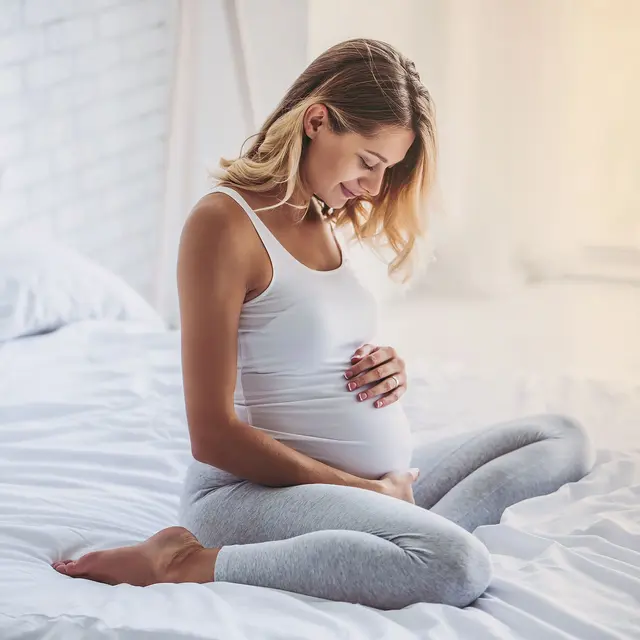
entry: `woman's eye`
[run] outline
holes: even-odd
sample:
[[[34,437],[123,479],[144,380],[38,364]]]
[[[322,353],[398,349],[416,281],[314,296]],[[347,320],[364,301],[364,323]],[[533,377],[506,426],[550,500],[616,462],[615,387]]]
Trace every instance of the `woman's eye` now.
[[[360,159],[360,160],[363,167],[364,168],[369,171],[373,171],[375,167],[369,166],[361,156]]]

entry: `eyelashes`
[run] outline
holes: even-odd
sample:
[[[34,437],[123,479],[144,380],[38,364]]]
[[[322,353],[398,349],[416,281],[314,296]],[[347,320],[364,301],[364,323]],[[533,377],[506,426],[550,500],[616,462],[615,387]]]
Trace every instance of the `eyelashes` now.
[[[360,156],[360,160],[362,167],[369,171],[373,171],[375,168],[367,164],[363,158],[361,157]]]
[[[376,167],[374,164],[374,166],[368,165],[364,159],[360,156],[359,155],[360,162],[362,167],[365,169],[369,171],[374,171]],[[391,169],[400,165],[402,161],[398,162],[390,165],[388,165],[387,170]]]

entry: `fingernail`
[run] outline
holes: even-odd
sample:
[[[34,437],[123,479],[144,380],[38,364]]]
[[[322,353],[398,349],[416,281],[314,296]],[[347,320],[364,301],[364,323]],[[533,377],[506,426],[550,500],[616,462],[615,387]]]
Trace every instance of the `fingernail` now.
[[[358,395],[359,400],[362,401],[366,399],[367,397],[367,396],[366,392],[363,392]]]
[[[346,379],[350,379],[348,378],[352,377],[353,373],[351,370],[347,370],[344,374],[344,376]]]
[[[356,387],[356,385],[354,382],[350,382],[347,386],[347,387],[349,391],[353,391]]]
[[[380,408],[382,405],[382,401],[376,401],[374,405],[375,407],[376,408]]]
[[[354,360],[358,360],[363,356],[359,355],[353,355],[351,359]]]

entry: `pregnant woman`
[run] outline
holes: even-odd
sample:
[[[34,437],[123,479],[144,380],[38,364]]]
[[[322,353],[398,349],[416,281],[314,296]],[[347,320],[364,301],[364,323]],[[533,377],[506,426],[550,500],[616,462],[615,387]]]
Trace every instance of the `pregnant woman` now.
[[[386,43],[360,39],[338,44],[316,59],[299,77],[241,158],[223,162],[218,186],[195,206],[185,225],[181,240],[178,271],[181,317],[184,389],[193,460],[186,477],[179,527],[165,529],[139,545],[98,552],[53,566],[63,574],[114,584],[223,581],[268,587],[390,610],[423,601],[465,607],[483,593],[492,578],[488,551],[471,532],[480,525],[498,523],[504,510],[516,502],[553,491],[586,475],[592,463],[585,431],[572,419],[550,415],[521,419],[413,449],[410,425],[399,401],[408,386],[404,363],[392,348],[372,345],[376,330],[376,307],[371,294],[357,279],[333,232],[335,227],[350,226],[360,238],[384,237],[396,254],[389,271],[406,272],[421,225],[420,213],[435,173],[435,129],[433,104],[412,63]]]

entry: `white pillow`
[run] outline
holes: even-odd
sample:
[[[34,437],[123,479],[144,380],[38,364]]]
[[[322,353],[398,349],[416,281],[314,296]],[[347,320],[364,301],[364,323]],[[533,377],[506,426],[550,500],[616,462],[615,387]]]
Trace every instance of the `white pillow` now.
[[[149,323],[159,328],[164,326],[162,319],[147,302],[119,277],[76,252],[50,240],[34,240],[3,238],[0,242],[0,342],[23,336],[51,331],[73,322],[92,319],[134,321]]]

